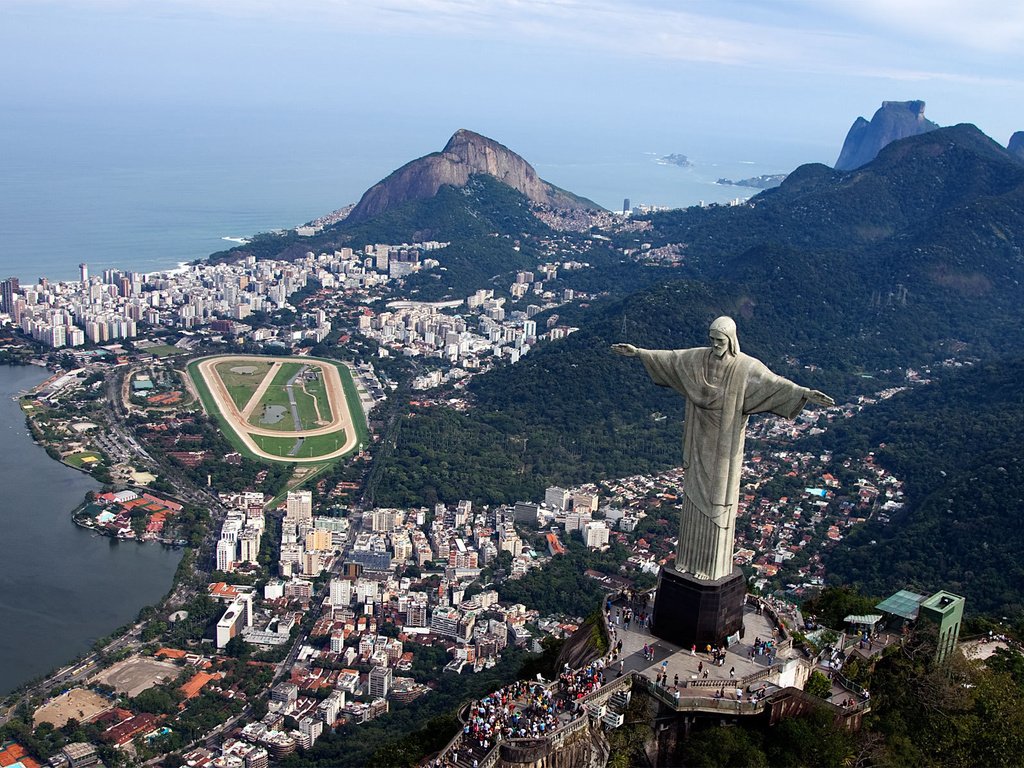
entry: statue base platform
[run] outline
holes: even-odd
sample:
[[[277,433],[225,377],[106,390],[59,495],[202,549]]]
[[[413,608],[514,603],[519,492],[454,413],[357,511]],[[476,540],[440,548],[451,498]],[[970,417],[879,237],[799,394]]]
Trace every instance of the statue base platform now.
[[[654,635],[685,649],[695,645],[702,649],[709,643],[713,646],[724,645],[726,637],[743,631],[743,609],[746,591],[743,573],[738,567],[734,567],[733,573],[717,580],[700,580],[691,575],[666,565],[660,571],[652,616],[651,630]]]

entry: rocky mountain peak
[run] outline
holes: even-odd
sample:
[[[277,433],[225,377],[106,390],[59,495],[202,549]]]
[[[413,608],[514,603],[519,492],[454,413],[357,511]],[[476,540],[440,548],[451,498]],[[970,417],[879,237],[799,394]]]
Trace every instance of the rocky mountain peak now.
[[[464,187],[473,175],[486,174],[516,189],[532,201],[564,209],[597,209],[594,204],[565,192],[542,180],[526,160],[500,143],[470,130],[460,129],[454,133],[440,153],[432,153],[406,164],[366,191],[350,215],[349,220],[358,221],[373,217],[390,208],[409,201],[433,197],[442,186]]]
[[[920,100],[902,102],[883,101],[882,105],[874,114],[870,122],[859,116],[850,128],[835,166],[836,170],[845,171],[859,168],[874,159],[882,148],[894,141],[934,130],[940,126],[924,118],[925,102]]]

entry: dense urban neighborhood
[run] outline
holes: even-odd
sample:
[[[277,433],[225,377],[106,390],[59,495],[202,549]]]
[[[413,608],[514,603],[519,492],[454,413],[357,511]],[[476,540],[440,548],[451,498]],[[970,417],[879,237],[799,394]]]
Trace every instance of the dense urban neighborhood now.
[[[183,554],[167,596],[47,678],[27,682],[4,700],[2,766],[152,765],[227,768],[315,765],[430,765],[469,768],[526,762],[533,754],[568,754],[578,763],[635,757],[648,714],[772,724],[818,712],[837,740],[859,731],[873,710],[869,672],[888,650],[908,648],[917,625],[938,628],[934,662],[946,664],[960,640],[966,598],[940,583],[870,598],[829,582],[828,556],[862,530],[883,531],[907,506],[907,480],[883,460],[885,441],[861,441],[856,451],[837,452],[830,438],[894,399],[930,388],[932,375],[976,368],[978,360],[957,343],[932,364],[855,370],[856,388],[790,419],[756,416],[750,422],[739,484],[732,563],[741,575],[738,631],[707,645],[671,643],[653,631],[652,595],[679,548],[685,471],[662,460],[656,442],[679,425],[638,393],[633,399],[650,436],[601,409],[597,375],[571,364],[555,386],[580,395],[560,410],[513,386],[515,373],[540,356],[533,377],[558,369],[551,356],[578,343],[587,311],[622,300],[616,280],[656,283],[690,258],[686,238],[651,237],[650,212],[563,210],[533,204],[517,234],[486,230],[444,240],[337,244],[326,239],[348,210],[285,233],[264,234],[203,262],[156,274],[80,267],[79,281],[0,282],[4,360],[48,367],[47,381],[17,398],[34,438],[52,457],[98,481],[67,521],[133,546],[174,548]],[[483,411],[487,428],[510,416],[486,405],[478,383],[499,374],[499,394],[529,416],[513,430],[454,427]],[[637,456],[614,466],[652,467],[640,473],[531,457],[553,444],[562,460],[592,456],[597,433],[605,445]],[[637,332],[649,308],[639,305],[616,314],[615,338]],[[1007,652],[1006,636],[991,630],[968,649],[980,659]],[[781,362],[799,375],[820,375],[819,366],[783,352]],[[502,256],[482,266],[464,257],[490,248]],[[877,301],[901,307],[908,294],[900,287]]]

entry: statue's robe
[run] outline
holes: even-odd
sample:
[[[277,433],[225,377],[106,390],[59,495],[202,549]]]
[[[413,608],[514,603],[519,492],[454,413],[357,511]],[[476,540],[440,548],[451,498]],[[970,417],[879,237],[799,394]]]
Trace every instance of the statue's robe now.
[[[710,347],[679,350],[640,350],[639,355],[655,384],[673,388],[687,399],[683,440],[684,494],[675,567],[708,581],[732,574],[735,523],[742,465],[745,430],[750,413],[770,412],[791,419],[805,407],[807,389],[771,372],[762,362],[742,353],[713,360]],[[711,381],[711,371],[717,372],[717,381]]]

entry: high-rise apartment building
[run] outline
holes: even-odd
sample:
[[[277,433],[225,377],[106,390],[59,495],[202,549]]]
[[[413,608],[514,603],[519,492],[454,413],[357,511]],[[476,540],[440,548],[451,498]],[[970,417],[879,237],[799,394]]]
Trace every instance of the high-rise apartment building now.
[[[13,315],[15,296],[19,289],[19,279],[12,276],[0,282],[0,300],[2,300],[0,307],[5,312]]]
[[[392,681],[392,672],[390,668],[377,666],[373,668],[369,674],[368,683],[368,692],[371,698],[386,698],[390,690]]]
[[[312,523],[312,500],[310,491],[292,491],[287,494],[285,521],[295,523]]]
[[[228,572],[233,571],[237,548],[235,540],[221,539],[217,542],[216,555],[217,571]]]

